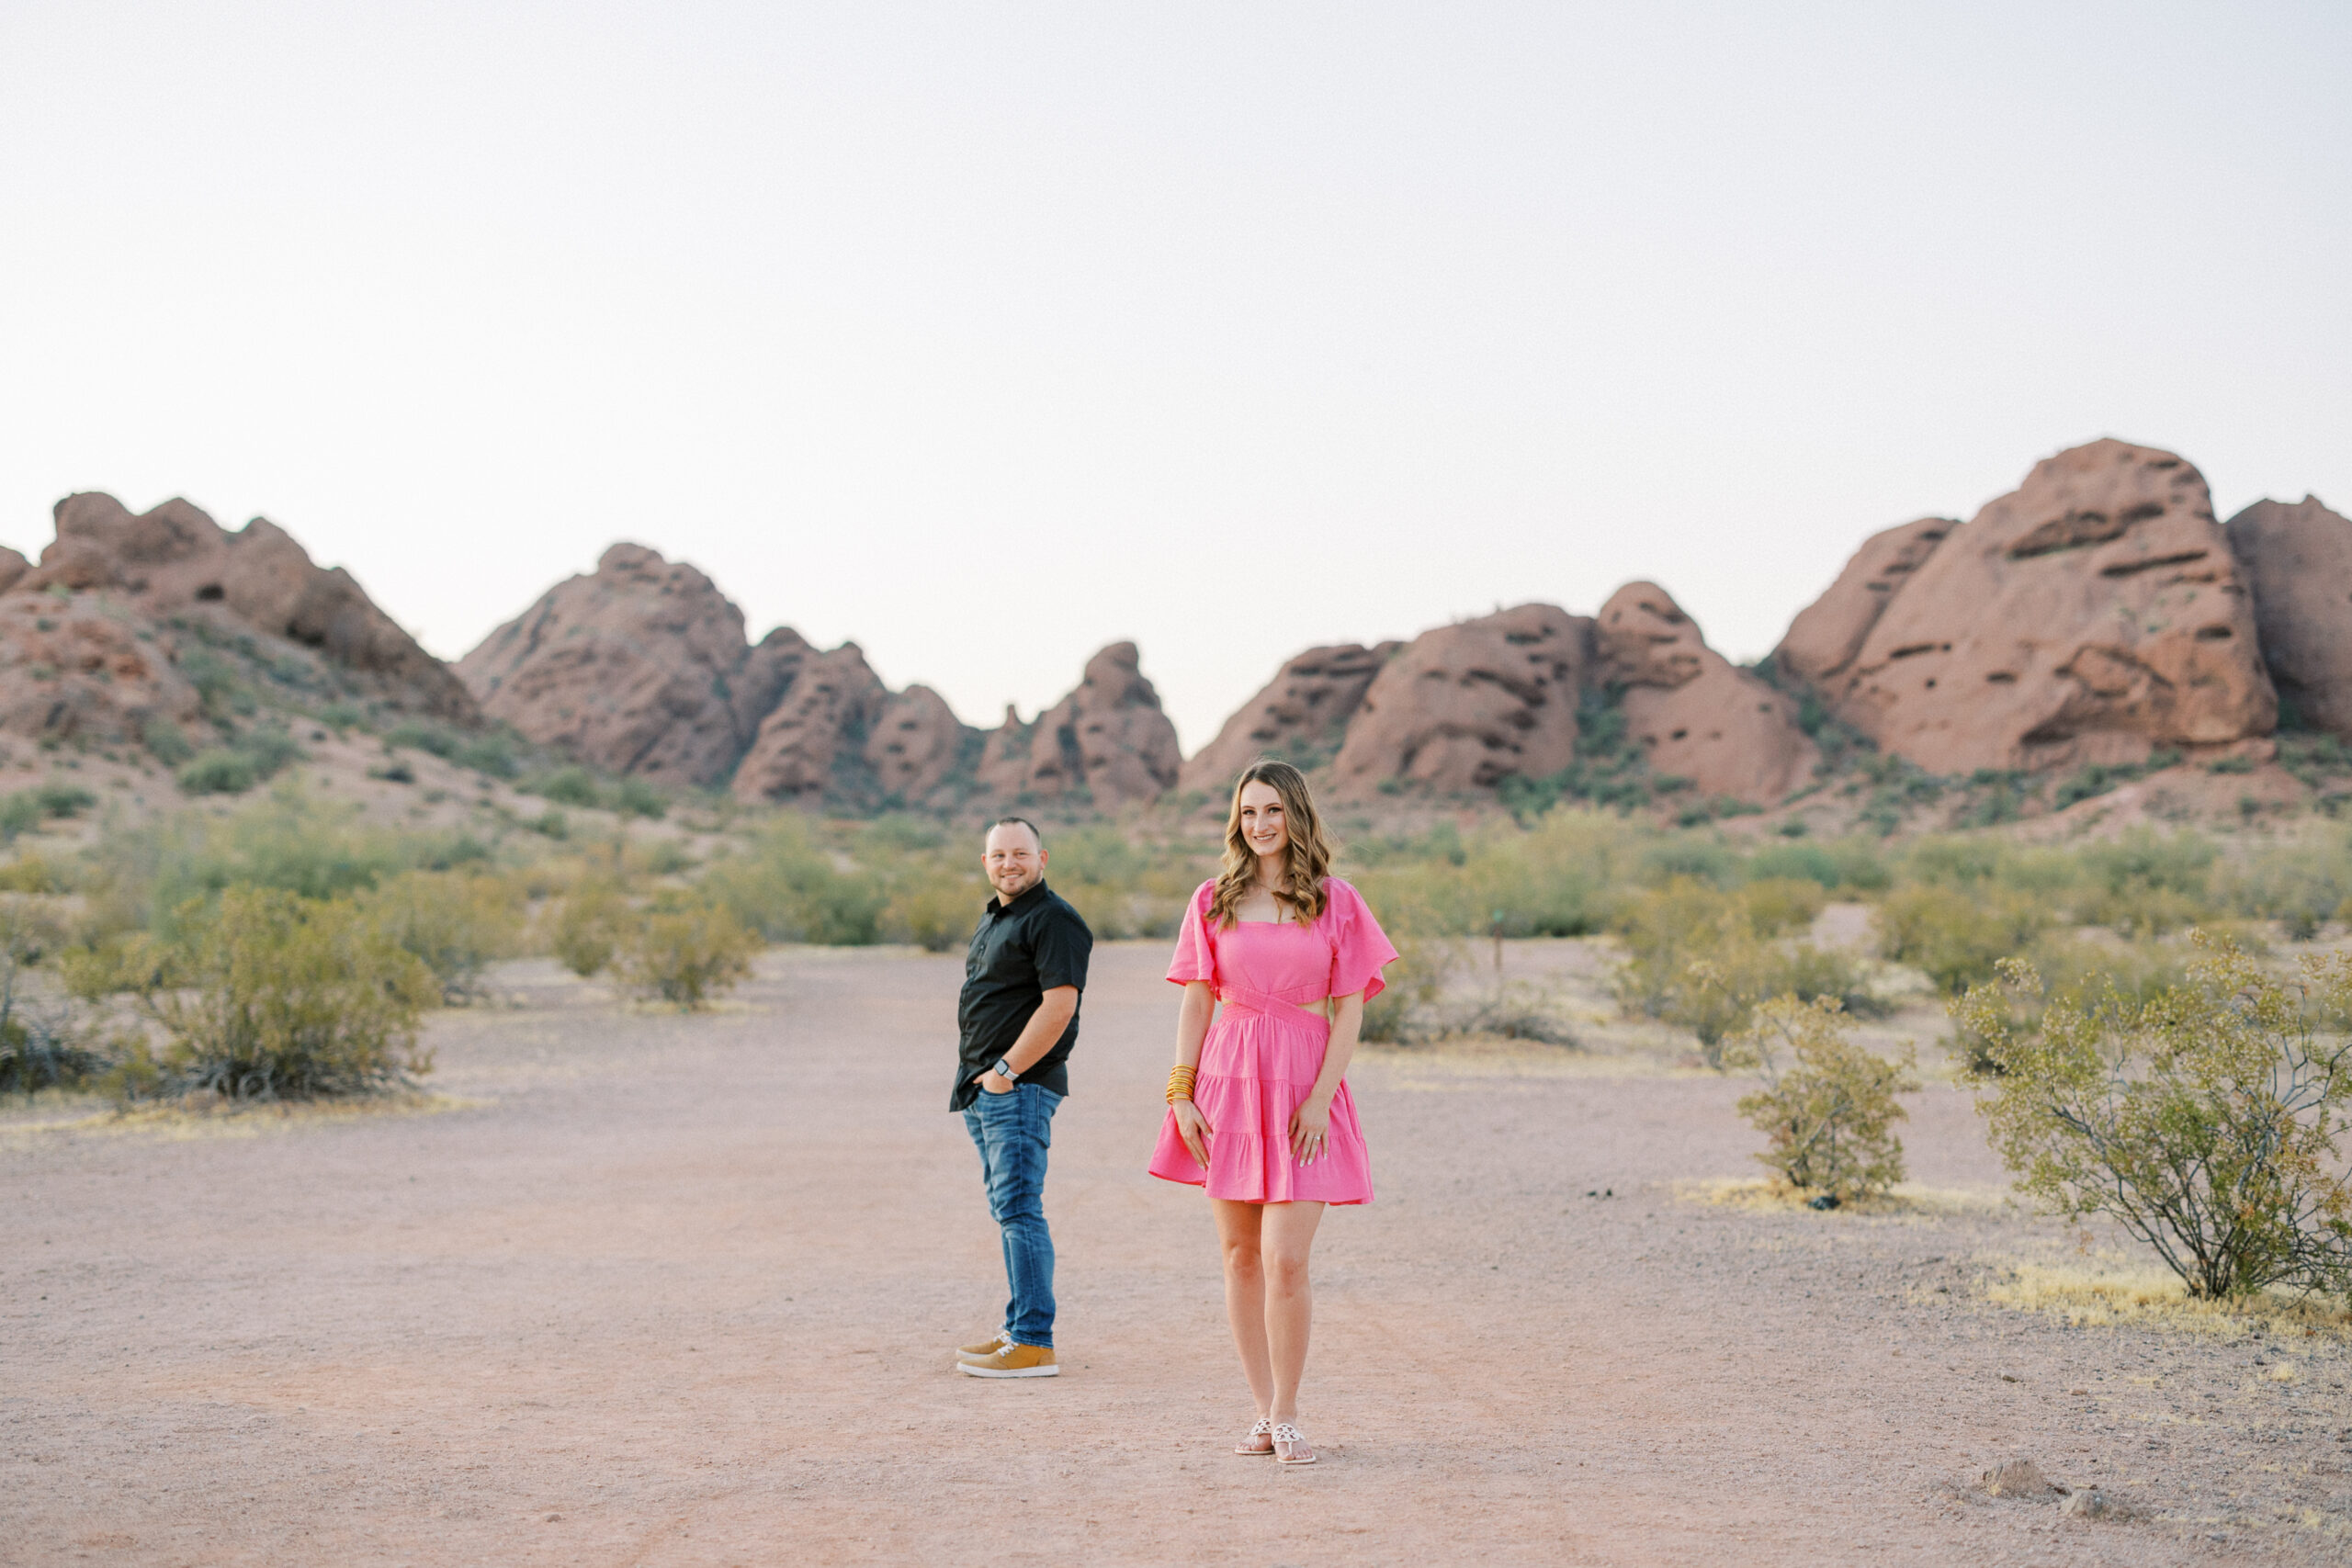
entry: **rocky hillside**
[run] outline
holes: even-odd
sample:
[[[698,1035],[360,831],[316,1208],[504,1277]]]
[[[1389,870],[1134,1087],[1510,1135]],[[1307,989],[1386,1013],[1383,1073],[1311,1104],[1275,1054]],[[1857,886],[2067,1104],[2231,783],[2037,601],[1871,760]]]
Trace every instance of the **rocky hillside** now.
[[[1092,658],[1073,692],[1026,726],[1009,711],[1001,727],[987,733],[962,724],[937,693],[919,684],[890,692],[853,642],[821,651],[786,626],[749,643],[741,612],[698,570],[632,543],[608,548],[594,572],[560,582],[522,615],[495,630],[456,667],[486,714],[526,736],[612,772],[729,789],[739,800],[857,810],[899,807],[951,811],[969,801],[1065,804],[1105,808],[1158,796],[1175,783],[1181,761],[1175,733],[1131,643],[1114,644]]]
[[[1132,642],[1103,648],[1063,699],[1025,724],[1011,709],[992,730],[966,726],[929,687],[888,688],[854,642],[821,649],[787,626],[751,641],[741,613],[703,572],[637,544],[613,545],[592,571],[560,582],[451,668],[425,653],[342,571],[318,569],[288,534],[261,518],[232,534],[180,500],[135,517],[103,494],[68,496],[38,565],[0,551],[0,739],[152,751],[164,761],[334,703],[469,729],[487,722],[610,773],[812,809],[959,813],[1018,807],[1103,812],[1165,798],[1212,803],[1254,757],[1296,760],[1352,807],[1503,802],[1521,810],[1564,797],[1701,817],[1858,795],[1850,772],[1867,760],[1872,812],[1980,785],[1991,796],[1945,806],[1956,822],[2064,807],[2082,791],[2172,768],[2239,773],[2286,747],[2288,773],[2312,747],[2352,739],[2352,524],[2318,502],[2261,502],[2221,524],[2202,475],[2177,454],[2105,439],[2052,456],[1969,521],[1927,517],[1873,535],[1758,668],[1733,666],[1660,585],[1628,583],[1589,615],[1533,603],[1382,644],[1316,647],[1292,659],[1188,761]]]
[[[273,708],[342,703],[379,714],[418,716],[464,727],[479,723],[478,708],[461,681],[378,608],[345,570],[319,569],[288,533],[262,518],[232,534],[189,502],[176,499],[135,516],[109,495],[85,492],[62,499],[54,509],[56,535],[36,563],[0,548],[0,735],[88,749],[152,749],[168,761],[269,719]],[[284,697],[285,704],[262,702],[261,692]]]

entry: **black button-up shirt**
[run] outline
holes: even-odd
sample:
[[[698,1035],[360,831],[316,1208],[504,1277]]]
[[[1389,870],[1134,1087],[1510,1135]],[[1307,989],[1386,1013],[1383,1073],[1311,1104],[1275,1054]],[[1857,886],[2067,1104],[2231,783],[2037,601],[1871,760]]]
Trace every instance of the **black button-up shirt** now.
[[[1040,881],[1006,905],[992,897],[967,951],[966,979],[959,1000],[959,1064],[950,1110],[962,1111],[978,1095],[976,1080],[1013,1046],[1046,990],[1067,986],[1083,989],[1092,937],[1079,912]],[[1021,1075],[1020,1082],[1039,1084],[1057,1094],[1068,1094],[1067,1060],[1080,1032],[1076,1013],[1053,1048]]]

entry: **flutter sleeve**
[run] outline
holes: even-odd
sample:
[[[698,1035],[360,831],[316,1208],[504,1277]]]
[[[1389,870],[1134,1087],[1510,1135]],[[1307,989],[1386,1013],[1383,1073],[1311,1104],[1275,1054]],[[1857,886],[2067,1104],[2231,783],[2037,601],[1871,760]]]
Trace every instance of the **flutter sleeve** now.
[[[1216,885],[1213,880],[1203,884],[1196,891],[1181,923],[1167,980],[1179,986],[1199,981],[1216,984],[1216,960],[1214,942],[1206,920]]]
[[[1340,998],[1362,991],[1367,1003],[1385,987],[1380,969],[1400,957],[1359,893],[1349,884],[1336,877],[1327,880],[1328,907],[1326,918],[1330,922],[1332,954],[1327,994]]]

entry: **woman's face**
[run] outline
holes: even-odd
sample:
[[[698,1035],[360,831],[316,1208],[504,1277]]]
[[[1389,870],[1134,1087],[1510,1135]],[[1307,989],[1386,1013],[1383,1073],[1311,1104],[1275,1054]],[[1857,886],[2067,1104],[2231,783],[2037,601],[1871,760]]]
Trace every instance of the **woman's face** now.
[[[1259,856],[1277,855],[1287,850],[1289,840],[1281,795],[1273,786],[1261,781],[1253,781],[1244,785],[1239,797],[1239,824],[1244,841]]]

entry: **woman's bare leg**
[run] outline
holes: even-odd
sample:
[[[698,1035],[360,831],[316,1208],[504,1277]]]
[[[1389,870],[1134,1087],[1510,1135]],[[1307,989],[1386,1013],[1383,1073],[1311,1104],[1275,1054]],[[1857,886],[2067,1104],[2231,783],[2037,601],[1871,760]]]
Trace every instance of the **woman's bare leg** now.
[[[1277,1421],[1295,1421],[1297,1412],[1297,1396],[1309,1346],[1313,1301],[1308,1267],[1312,1242],[1325,1205],[1316,1201],[1265,1205],[1259,1227],[1257,1252],[1263,1280],[1263,1331],[1271,1365],[1272,1405],[1261,1412]]]
[[[1211,1199],[1221,1245],[1228,1318],[1235,1344],[1261,1419],[1270,1416],[1275,1382],[1270,1351],[1264,1273],[1261,1262],[1261,1204]]]

